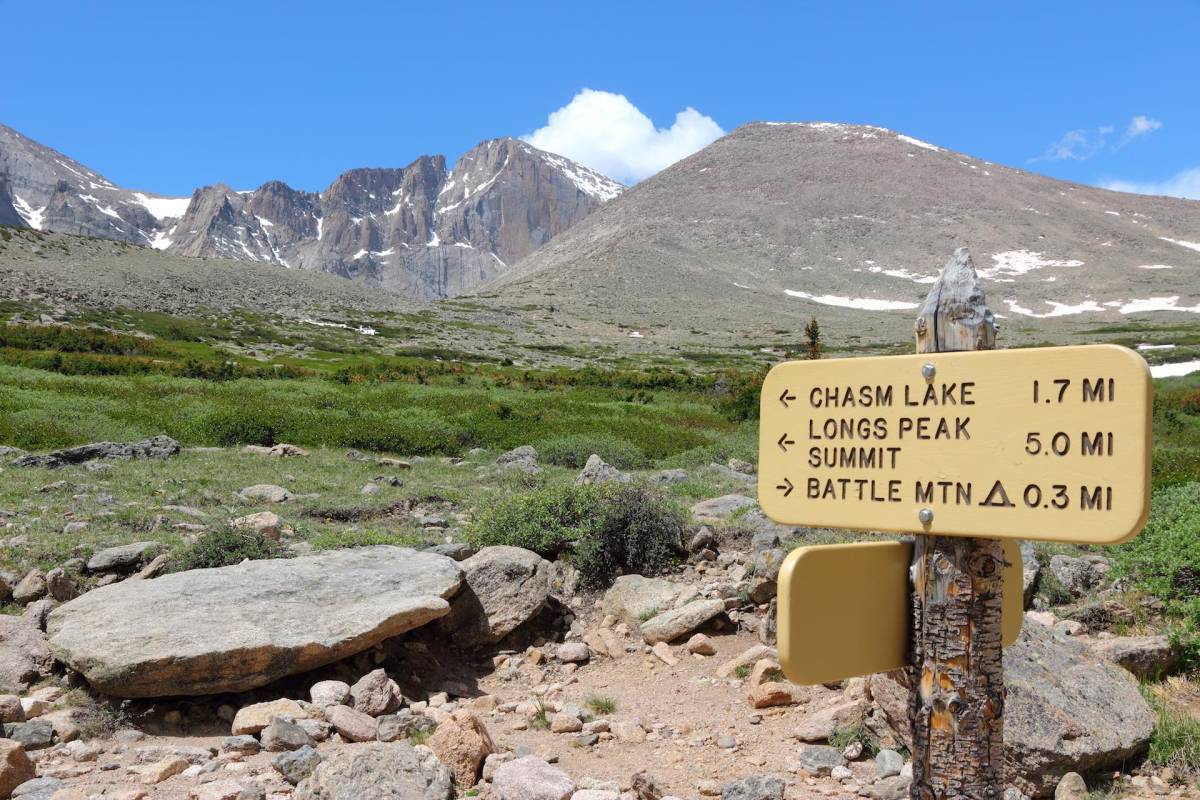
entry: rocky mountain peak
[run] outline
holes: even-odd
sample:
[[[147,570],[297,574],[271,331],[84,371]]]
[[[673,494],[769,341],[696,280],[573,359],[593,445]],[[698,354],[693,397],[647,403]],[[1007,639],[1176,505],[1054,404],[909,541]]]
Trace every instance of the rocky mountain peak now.
[[[198,188],[190,198],[170,198],[123,190],[95,172],[0,125],[0,177],[7,179],[9,190],[0,194],[0,219],[40,229],[118,239],[190,256],[276,263],[291,268],[314,269],[362,281],[426,300],[465,292],[499,274],[621,192],[622,186],[589,169],[511,138],[485,141],[462,156],[450,172],[443,156],[422,156],[403,168],[355,168],[342,173],[321,193],[297,190],[280,181],[270,181],[251,191],[237,191],[222,183]]]

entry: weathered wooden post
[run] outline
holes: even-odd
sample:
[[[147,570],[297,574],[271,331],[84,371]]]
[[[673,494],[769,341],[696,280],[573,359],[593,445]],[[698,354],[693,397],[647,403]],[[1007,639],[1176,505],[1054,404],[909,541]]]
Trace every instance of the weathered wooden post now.
[[[999,799],[1004,791],[1003,715],[1005,699],[1002,659],[1001,622],[1004,559],[1000,540],[993,539],[916,535],[912,568],[912,620],[911,687],[909,713],[913,746],[913,779],[910,796],[916,800]],[[996,328],[967,249],[958,248],[926,298],[915,325],[917,354],[994,349]],[[934,511],[922,508],[921,521],[928,527]],[[933,378],[933,365],[926,365],[926,380]]]

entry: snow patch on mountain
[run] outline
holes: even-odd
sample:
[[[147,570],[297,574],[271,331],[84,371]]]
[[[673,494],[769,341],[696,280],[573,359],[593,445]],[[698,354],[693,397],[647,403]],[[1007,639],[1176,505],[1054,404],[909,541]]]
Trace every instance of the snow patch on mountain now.
[[[1200,243],[1174,239],[1160,236],[1159,238],[1164,241],[1192,250],[1200,252]]]
[[[178,198],[148,195],[141,192],[133,192],[133,200],[147,209],[146,210],[160,222],[166,219],[182,217],[187,210],[191,197]]]
[[[14,194],[13,197],[13,205],[19,216],[32,228],[37,230],[41,230],[43,225],[45,206],[39,209],[35,209],[27,202],[20,197]]]
[[[817,296],[801,291],[784,289],[784,293],[789,296],[811,301],[820,304],[862,310],[880,311],[899,310],[910,310],[918,308],[919,304],[907,301],[889,300],[869,298],[855,298],[833,295],[823,295]]]

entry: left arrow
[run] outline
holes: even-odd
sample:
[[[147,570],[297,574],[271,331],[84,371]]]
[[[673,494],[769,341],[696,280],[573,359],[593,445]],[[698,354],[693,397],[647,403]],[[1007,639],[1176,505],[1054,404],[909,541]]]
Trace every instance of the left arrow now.
[[[789,496],[795,487],[790,480],[785,477],[782,484],[776,486],[776,489],[782,491],[785,498]]]
[[[785,389],[780,395],[779,400],[783,406],[783,407],[788,408],[788,402],[797,400],[796,395],[790,394],[790,390]]]
[[[787,446],[794,445],[796,440],[789,439],[787,434],[783,433],[777,442],[778,445],[783,452],[787,453]]]

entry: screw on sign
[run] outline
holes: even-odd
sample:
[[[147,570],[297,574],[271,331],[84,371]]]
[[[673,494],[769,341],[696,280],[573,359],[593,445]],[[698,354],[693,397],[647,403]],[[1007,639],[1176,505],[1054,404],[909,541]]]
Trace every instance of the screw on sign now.
[[[961,247],[944,267],[916,319],[916,356],[787,362],[772,369],[763,384],[760,426],[760,504],[775,522],[915,534],[914,540],[799,548],[789,555],[779,573],[779,652],[786,675],[799,682],[816,683],[906,666],[910,674],[914,798],[1000,798],[1004,788],[1003,710],[1005,701],[1001,649],[1019,635],[1022,613],[1019,538],[1106,545],[1125,541],[1141,530],[1149,510],[1151,380],[1144,360],[1131,350],[1107,345],[995,351],[995,326],[968,252]]]

